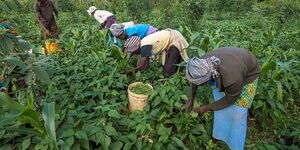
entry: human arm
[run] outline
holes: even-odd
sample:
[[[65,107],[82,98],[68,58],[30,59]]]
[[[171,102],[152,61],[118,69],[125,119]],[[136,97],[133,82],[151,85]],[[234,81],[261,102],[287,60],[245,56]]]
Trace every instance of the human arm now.
[[[229,86],[230,87],[225,88],[225,96],[219,100],[218,101],[214,101],[213,103],[205,105],[202,106],[197,108],[195,111],[199,113],[204,113],[208,111],[213,110],[214,111],[223,109],[235,103],[236,101],[239,97],[241,93],[243,88],[243,84],[241,83],[236,83]]]
[[[128,74],[132,74],[131,73],[146,69],[149,63],[149,59],[146,57],[140,57],[138,60],[137,67],[135,67],[135,68],[131,70],[128,70],[124,73]]]
[[[235,103],[236,101],[240,96],[242,92],[243,88],[244,85],[242,81],[238,81],[234,83],[227,87],[225,87],[225,96],[219,100],[214,102],[210,104],[209,105],[210,109],[213,110],[219,110],[227,107]]]
[[[185,104],[185,107],[186,111],[191,111],[193,107],[195,95],[196,95],[197,88],[198,86],[192,83],[190,83],[189,98],[188,102]]]
[[[128,70],[127,69],[126,74],[133,73],[133,72],[141,70],[146,69],[149,64],[149,58],[151,55],[151,51],[153,46],[151,45],[145,45],[141,47],[140,50],[141,55],[140,58],[139,58],[137,63],[137,67],[132,70]],[[136,53],[139,51],[135,51],[132,53]]]

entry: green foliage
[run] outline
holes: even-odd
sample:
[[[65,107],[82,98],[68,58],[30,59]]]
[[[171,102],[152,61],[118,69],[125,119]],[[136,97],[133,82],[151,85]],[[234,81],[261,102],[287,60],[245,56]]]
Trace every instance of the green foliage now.
[[[147,85],[142,83],[140,83],[134,86],[130,89],[132,92],[136,94],[147,95],[151,92],[152,89]]]
[[[0,28],[0,47],[1,53],[0,51],[0,56],[3,56],[14,51],[15,52],[24,52],[26,49],[27,51],[33,48],[28,42],[17,36],[13,34],[9,33],[7,33],[5,29]]]
[[[11,98],[1,92],[0,137],[1,149],[150,149],[229,149],[224,143],[211,140],[213,120],[213,113],[208,113],[201,115],[194,112],[185,112],[184,105],[188,99],[189,85],[184,71],[180,71],[168,79],[164,79],[162,74],[163,70],[159,63],[153,62],[147,70],[130,76],[124,74],[125,70],[136,65],[137,56],[130,57],[123,55],[121,49],[115,46],[110,47],[107,38],[108,31],[94,31],[99,24],[92,18],[87,15],[86,10],[91,5],[114,12],[120,21],[138,20],[138,22],[151,24],[162,29],[170,27],[179,30],[190,44],[188,51],[189,56],[201,56],[205,53],[217,48],[225,46],[237,46],[246,48],[256,55],[261,66],[261,74],[259,78],[257,93],[253,105],[250,109],[250,118],[255,118],[249,121],[246,149],[297,149],[299,145],[299,66],[300,30],[297,22],[299,4],[294,1],[265,1],[258,3],[254,1],[238,1],[234,0],[226,1],[216,0],[212,1],[176,0],[140,1],[89,1],[73,0],[63,1],[57,0],[56,3],[61,11],[57,20],[60,31],[60,37],[59,42],[62,49],[61,53],[48,56],[40,56],[40,54],[19,53],[10,53],[20,49],[12,40],[5,39],[0,42],[1,47],[13,51],[5,52],[1,51],[1,61],[6,65],[1,65],[1,76],[8,75],[5,84],[9,89]],[[17,29],[22,37],[40,49],[44,42],[41,36],[32,8],[34,0],[21,1],[19,7],[24,13],[12,11],[2,15],[16,25]],[[127,88],[129,84],[134,82],[150,83],[154,88],[149,97],[149,105],[145,107],[143,112],[138,111],[130,112],[128,108]],[[212,102],[211,89],[207,86],[197,89],[195,107]],[[280,23],[279,18],[283,19],[284,23]]]

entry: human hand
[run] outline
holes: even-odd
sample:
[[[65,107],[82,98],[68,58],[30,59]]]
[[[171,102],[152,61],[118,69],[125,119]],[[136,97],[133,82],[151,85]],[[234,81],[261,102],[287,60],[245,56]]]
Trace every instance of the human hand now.
[[[195,112],[203,114],[204,113],[212,109],[210,107],[209,105],[204,105],[195,109]]]
[[[188,112],[192,110],[193,106],[193,102],[194,101],[190,100],[184,105],[186,106],[184,106],[186,111]]]

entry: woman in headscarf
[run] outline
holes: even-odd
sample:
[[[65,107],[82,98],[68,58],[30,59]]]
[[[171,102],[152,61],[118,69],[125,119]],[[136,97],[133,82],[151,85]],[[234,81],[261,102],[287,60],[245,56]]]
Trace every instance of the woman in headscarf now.
[[[188,63],[186,71],[186,77],[192,86],[189,95],[189,101],[186,103],[185,108],[188,112],[192,109],[194,101],[195,94],[198,86],[201,86],[207,83],[213,87],[214,102],[195,109],[195,111],[199,113],[204,113],[208,111],[214,111],[214,115],[213,138],[226,142],[229,147],[234,150],[243,150],[246,136],[247,124],[247,113],[252,103],[257,85],[258,77],[260,73],[260,68],[256,58],[251,52],[242,48],[232,47],[223,47],[210,52],[200,58],[196,57],[192,58]]]
[[[112,35],[122,40],[126,40],[130,38],[132,36],[137,36],[142,39],[147,36],[158,31],[158,29],[150,25],[146,24],[137,24],[133,26],[126,28],[125,29],[125,25],[121,24],[114,24],[110,27],[110,31]]]
[[[175,30],[170,29],[166,29],[161,31],[156,32],[147,36],[142,39],[137,36],[131,36],[124,44],[124,49],[125,53],[141,54],[138,62],[137,67],[131,70],[127,70],[126,73],[127,74],[146,69],[149,63],[149,59],[153,57],[151,56],[157,55],[162,53],[162,57],[163,61],[162,62],[164,66],[163,71],[164,77],[169,77],[174,74],[175,74],[178,69],[177,65],[183,60],[187,60],[188,58],[186,51],[186,49],[189,45],[181,33]]]
[[[104,28],[107,29],[113,24],[117,22],[117,20],[113,13],[109,12],[105,10],[96,10],[98,9],[94,6],[91,6],[87,11],[91,17],[92,14],[95,18],[100,24],[99,28],[97,29],[100,30]]]
[[[98,21],[100,25],[97,29],[97,30],[108,29],[110,28],[112,24],[116,24],[117,23],[117,19],[114,15],[114,14],[108,11],[104,10],[98,10],[95,6],[91,6],[87,11],[90,16],[92,16],[93,15],[97,21]],[[125,22],[121,24],[124,25],[124,28],[130,27],[138,23],[134,21],[128,21],[130,22]],[[113,37],[115,36],[110,35],[109,37],[109,41],[110,41],[121,46],[121,43],[119,39],[118,41]]]

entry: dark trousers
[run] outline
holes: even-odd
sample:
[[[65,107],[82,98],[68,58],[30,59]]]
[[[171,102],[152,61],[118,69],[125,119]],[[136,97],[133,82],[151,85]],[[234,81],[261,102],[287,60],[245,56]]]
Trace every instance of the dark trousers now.
[[[178,64],[182,62],[182,59],[179,51],[175,46],[171,46],[166,52],[166,58],[163,70],[164,77],[167,78],[176,73],[178,69],[178,66],[175,64]]]
[[[54,20],[52,21],[51,21],[47,24],[45,28],[49,30],[50,34],[47,34],[45,30],[42,28],[42,30],[44,34],[44,39],[48,39],[52,37],[55,37],[53,38],[58,39],[58,35],[59,37],[57,26],[55,20]]]

